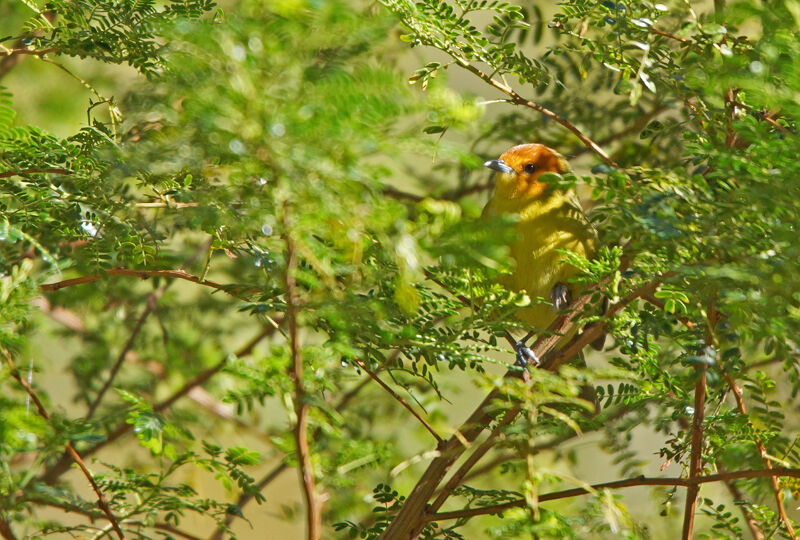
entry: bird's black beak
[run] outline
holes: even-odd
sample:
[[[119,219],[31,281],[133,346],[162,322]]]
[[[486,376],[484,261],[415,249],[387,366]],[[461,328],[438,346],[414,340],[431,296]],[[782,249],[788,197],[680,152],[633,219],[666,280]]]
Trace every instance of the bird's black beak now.
[[[510,174],[516,172],[512,168],[503,161],[504,160],[492,160],[484,162],[484,166],[496,171],[506,174]]]

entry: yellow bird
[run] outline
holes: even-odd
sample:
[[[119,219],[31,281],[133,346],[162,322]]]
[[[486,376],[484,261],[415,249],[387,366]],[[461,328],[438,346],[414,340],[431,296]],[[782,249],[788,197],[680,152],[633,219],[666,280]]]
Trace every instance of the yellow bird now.
[[[526,292],[533,300],[540,296],[551,303],[538,303],[520,311],[519,318],[539,330],[546,329],[556,317],[559,310],[565,307],[570,300],[569,279],[578,272],[575,267],[562,262],[563,255],[555,250],[561,249],[576,253],[592,259],[596,252],[597,234],[585,215],[574,191],[554,188],[538,179],[545,173],[564,174],[570,170],[566,159],[555,151],[541,144],[522,144],[511,148],[496,160],[486,161],[485,166],[496,171],[494,193],[484,209],[484,215],[489,217],[504,214],[519,214],[517,229],[520,238],[511,247],[511,253],[516,262],[516,269],[504,284],[512,290]],[[538,360],[525,343],[535,332],[531,332],[517,344],[517,364],[537,364]]]

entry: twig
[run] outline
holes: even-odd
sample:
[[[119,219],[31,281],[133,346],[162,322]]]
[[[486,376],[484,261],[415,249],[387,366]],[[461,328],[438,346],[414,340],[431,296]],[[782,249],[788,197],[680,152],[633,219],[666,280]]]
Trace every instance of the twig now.
[[[308,438],[308,419],[310,408],[304,387],[303,374],[303,361],[297,317],[299,302],[295,274],[298,262],[295,243],[292,237],[288,207],[284,207],[284,221],[286,226],[285,243],[286,243],[287,259],[285,274],[286,298],[286,316],[288,321],[290,353],[292,361],[290,376],[293,381],[295,390],[294,401],[296,420],[294,432],[298,462],[306,508],[307,540],[321,540],[321,498],[317,493]]]
[[[113,268],[105,271],[105,274],[89,275],[53,283],[42,284],[40,288],[45,291],[57,291],[64,288],[77,285],[91,283],[102,279],[105,275],[135,277],[146,279],[153,277],[165,277],[186,280],[201,285],[223,291],[229,294],[234,294],[230,291],[235,287],[229,285],[225,285],[211,280],[202,279],[183,270],[172,270],[168,269],[156,270],[143,270],[123,268]],[[243,290],[245,292],[259,292],[259,289],[251,288]]]
[[[369,378],[365,378],[356,385],[343,396],[335,406],[335,410],[341,412],[349,403],[369,382]],[[267,473],[258,483],[257,486],[259,492],[263,491],[278,475],[289,468],[288,464],[284,460]],[[251,493],[243,493],[239,498],[236,503],[237,508],[241,511],[245,505],[249,503],[254,497]],[[209,537],[209,540],[222,540],[226,530],[219,526],[213,534]],[[238,516],[238,514],[230,513],[226,518],[225,526],[229,526]],[[317,439],[323,432],[321,427],[317,425],[312,434],[312,438]]]
[[[179,202],[140,202],[135,204],[135,207],[140,208],[174,208],[178,209],[192,207],[198,207],[200,203],[196,202],[189,202],[185,203]]]
[[[780,518],[792,540],[796,540],[797,538],[789,517],[786,511],[781,490],[776,477],[772,476],[770,481]],[[747,418],[747,411],[743,398],[741,389],[735,382],[729,373],[723,372],[723,376],[732,391],[740,413]],[[772,469],[772,464],[768,456],[766,447],[759,437],[755,437],[754,440],[766,469]],[[751,423],[749,419],[747,423]]]
[[[651,120],[667,110],[667,106],[660,104],[655,106],[649,111],[638,118],[629,126],[617,132],[607,136],[597,141],[598,145],[603,146],[607,145],[617,140],[639,132],[649,124]],[[577,151],[571,153],[571,157],[575,157],[589,151],[589,147],[585,147]]]
[[[354,361],[359,367],[365,371],[370,378],[376,382],[388,393],[414,416],[426,429],[436,439],[437,443],[444,443],[443,439],[438,434],[433,427],[400,396],[384,382],[359,359],[354,359]]]
[[[498,81],[488,74],[464,60],[456,57],[457,63],[483,80],[495,88],[509,96],[514,104],[521,105],[532,109],[553,120],[570,131],[606,163],[613,167],[618,168],[618,166],[599,145],[587,136],[568,120],[562,117],[556,113],[537,103],[521,96],[512,88],[508,85],[502,82]]]
[[[428,512],[436,512],[446,501],[452,493],[454,489],[458,487],[472,468],[495,444],[495,439],[502,433],[504,428],[512,422],[521,411],[521,408],[517,406],[508,410],[504,415],[487,439],[476,448],[473,452],[457,470],[444,486],[436,499],[427,509]]]
[[[3,513],[0,513],[0,536],[5,540],[18,540],[11,528],[10,524],[8,520]]]
[[[71,171],[66,169],[58,168],[47,168],[43,169],[25,169],[14,171],[6,171],[0,172],[0,178],[7,178],[24,174],[55,174],[66,175],[75,174]]]
[[[576,488],[545,494],[538,497],[538,502],[544,502],[574,497],[594,493],[603,489],[614,489],[643,486],[673,486],[693,488],[703,484],[737,479],[769,477],[775,475],[783,477],[800,478],[800,468],[775,468],[774,469],[750,470],[721,473],[690,478],[669,477],[663,478],[656,478],[640,476],[634,478],[596,484],[583,488]],[[509,509],[525,507],[527,503],[523,498],[502,504],[425,515],[426,522],[465,518],[481,515],[499,514]]]
[[[47,54],[56,50],[55,46],[50,48],[40,49],[18,48],[8,49],[4,50],[0,50],[0,57],[5,57],[17,55],[42,55]]]
[[[690,462],[690,478],[698,477],[702,469],[703,416],[705,401],[706,379],[706,372],[705,367],[697,367],[698,379],[695,385],[694,411],[692,425],[691,451]],[[697,497],[699,491],[698,484],[689,485],[685,505],[682,538],[684,540],[691,540],[693,530]]]
[[[408,200],[414,202],[420,202],[426,198],[420,195],[415,194],[403,191],[393,187],[387,186],[381,191],[384,195],[395,199]]]
[[[14,55],[8,55],[0,59],[0,80],[11,71],[26,55],[16,54]],[[57,16],[55,11],[49,11],[41,14],[48,23],[52,23]],[[26,41],[21,38],[16,41],[13,49],[20,49],[25,47]]]
[[[79,467],[95,493],[98,499],[98,503],[101,509],[106,516],[114,530],[120,540],[124,539],[124,535],[118,524],[102,491],[95,481],[91,473],[86,466],[82,458],[74,448],[71,442],[66,442],[66,448],[67,452],[71,458]],[[9,351],[3,348],[3,354],[8,365],[12,376],[26,391],[35,405],[40,416],[46,420],[50,420],[50,416],[34,389],[30,385],[19,373]]]
[[[768,122],[785,135],[790,136],[794,134],[784,126],[777,122],[769,112],[765,111],[757,110],[752,107],[738,101],[733,101],[732,105],[742,108],[760,116],[764,120]]]
[[[94,414],[101,402],[105,394],[112,384],[126,357],[133,347],[136,338],[143,327],[146,320],[155,308],[159,299],[163,294],[166,288],[162,287],[160,289],[148,295],[147,304],[135,325],[127,341],[118,356],[106,380],[94,399],[91,403],[85,416],[85,419],[90,419]]]
[[[663,31],[654,27],[650,26],[649,31],[653,34],[669,38],[680,42],[685,44],[689,42],[687,39],[679,37],[675,35],[665,31]]]
[[[735,480],[729,479],[724,482],[734,500],[734,504],[738,505],[748,526],[753,536],[753,540],[765,540],[764,534],[760,529],[756,519],[746,504],[737,504],[737,501],[743,501],[745,500],[743,495],[736,485]],[[719,466],[718,469],[722,472],[724,472],[724,468]]]
[[[694,478],[702,473],[703,424],[706,388],[706,377],[707,365],[700,364],[695,367],[697,379],[694,391],[694,409],[693,413],[689,477]],[[682,540],[691,540],[693,532],[697,498],[699,491],[699,485],[691,485],[687,491],[685,504],[682,534]],[[705,345],[708,349],[714,345],[713,335],[718,319],[713,303],[709,302],[707,310],[707,324],[705,340]]]
[[[228,363],[229,357],[225,356],[222,360],[185,383],[182,387],[165,400],[154,405],[154,412],[161,412],[172,406],[178,400],[188,394],[191,389],[204,383],[224,368]],[[123,422],[117,426],[114,430],[107,434],[105,439],[84,450],[81,454],[85,458],[97,452],[109,444],[115,441],[130,431],[133,425]],[[65,454],[57,461],[45,470],[40,479],[43,483],[52,484],[59,477],[68,470],[70,459],[69,455]],[[233,354],[238,358],[242,358],[251,354],[257,344],[274,333],[275,329],[273,326],[266,326],[254,338],[238,351]]]
[[[256,485],[257,492],[260,492],[283,472],[290,468],[285,459],[266,474]],[[254,498],[253,493],[243,493],[236,502],[236,507],[240,510]],[[220,526],[210,535],[209,540],[222,540],[226,530]],[[233,513],[229,513],[226,517],[225,525],[228,526],[236,519],[237,515]]]

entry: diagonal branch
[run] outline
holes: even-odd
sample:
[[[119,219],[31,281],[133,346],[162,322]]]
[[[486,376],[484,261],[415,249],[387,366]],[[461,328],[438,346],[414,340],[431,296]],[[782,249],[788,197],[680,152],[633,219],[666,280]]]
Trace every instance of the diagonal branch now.
[[[783,500],[783,495],[777,480],[777,476],[770,476],[770,481],[781,522],[782,522],[792,540],[797,539],[791,520],[788,515]],[[723,371],[723,376],[732,391],[740,413],[747,418],[747,410],[743,398],[741,389],[735,382],[729,373]],[[766,469],[772,469],[772,463],[768,456],[766,447],[759,437],[754,437],[754,441],[759,451],[762,460]]]
[[[143,327],[145,322],[154,309],[159,298],[163,295],[165,288],[163,287],[158,290],[148,295],[146,306],[136,323],[127,341],[118,356],[106,380],[94,399],[89,406],[88,410],[84,418],[89,419],[93,416],[100,404],[105,394],[111,386],[125,359],[128,354],[132,349],[136,338]]]
[[[71,442],[66,442],[66,448],[67,452],[70,457],[79,467],[97,496],[98,504],[110,523],[120,540],[124,540],[124,535],[118,524],[116,519],[112,512],[105,496],[94,479],[91,473],[86,466],[83,460],[73,446]],[[9,350],[3,349],[3,354],[8,365],[12,376],[26,391],[34,403],[40,416],[46,420],[50,420],[50,416],[34,389],[30,385],[18,372]]]
[[[386,540],[402,540],[415,537],[424,526],[427,520],[427,503],[450,468],[466,449],[492,422],[496,414],[496,401],[507,399],[499,389],[491,391],[459,429],[456,434],[439,446],[439,456],[433,459],[395,517],[380,538]],[[573,318],[591,301],[594,291],[590,291],[573,302],[568,313],[563,314],[551,325],[547,334],[539,338],[532,347],[538,357],[542,358],[556,346],[563,335],[568,334],[575,324]],[[539,369],[554,370],[597,338],[606,324],[600,323],[587,328]],[[654,291],[671,273],[667,273],[643,285],[615,304],[609,307],[607,314],[609,318],[619,312],[642,295]],[[513,407],[506,412],[508,423],[512,422],[522,409]],[[506,376],[519,376],[519,370],[510,370]]]
[[[533,101],[521,96],[512,88],[508,85],[495,79],[490,75],[484,72],[463,59],[451,54],[459,65],[471,72],[492,86],[507,95],[512,103],[524,106],[534,110],[564,127],[575,135],[580,141],[597,155],[607,164],[612,167],[618,168],[618,166],[613,160],[601,147],[567,119],[559,115],[553,111]]]
[[[11,528],[10,523],[4,514],[0,513],[0,536],[5,540],[18,540],[15,534]]]
[[[177,401],[188,394],[192,389],[203,384],[223,369],[229,363],[229,356],[226,355],[215,365],[198,374],[188,381],[168,398],[154,405],[154,412],[161,412],[169,408]],[[113,430],[106,435],[105,439],[89,447],[81,452],[82,457],[88,457],[129,432],[134,426],[123,421]],[[69,469],[70,455],[64,454],[59,460],[45,470],[39,479],[44,483],[52,484]],[[274,326],[266,326],[256,336],[233,355],[238,358],[242,358],[251,354],[257,344],[274,333],[276,329]]]
[[[288,469],[289,466],[285,459],[268,472],[257,484],[257,491],[261,492],[276,478],[284,471]],[[343,395],[334,408],[338,413],[346,408],[350,402],[369,382],[368,377],[364,379]],[[224,524],[228,527],[235,519],[241,515],[241,511],[245,505],[249,503],[255,496],[249,493],[243,493],[236,502],[236,507],[239,509],[240,513],[229,513]],[[209,540],[222,540],[226,530],[222,527],[218,527],[209,538]],[[323,431],[321,427],[317,426],[312,433],[312,438],[315,439],[322,435]]]
[[[358,359],[354,359],[355,363],[368,374],[369,377],[376,382],[397,401],[413,415],[426,429],[436,439],[437,443],[444,443],[443,439],[438,434],[433,427],[400,396],[395,392],[360,360]]]

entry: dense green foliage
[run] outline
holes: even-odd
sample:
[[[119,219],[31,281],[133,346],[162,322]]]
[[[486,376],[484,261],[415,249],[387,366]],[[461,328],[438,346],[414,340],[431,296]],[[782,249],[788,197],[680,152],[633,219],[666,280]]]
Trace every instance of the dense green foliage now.
[[[572,1],[557,6],[477,0],[382,0],[381,6],[334,0],[238,0],[219,8],[209,2],[57,1],[0,7],[2,42],[0,112],[0,434],[0,535],[7,539],[69,534],[78,537],[262,537],[245,522],[266,513],[305,523],[309,537],[403,538],[415,532],[431,538],[676,538],[680,528],[713,538],[794,536],[791,515],[799,489],[794,404],[800,385],[796,340],[800,324],[798,139],[800,12],[794,2],[699,5]],[[590,214],[604,246],[595,261],[565,254],[581,271],[575,309],[559,321],[580,327],[573,349],[581,349],[602,324],[611,337],[583,368],[541,328],[537,347],[544,364],[521,373],[505,340],[528,331],[513,315],[533,299],[503,289],[497,277],[509,271],[513,221],[480,219],[490,187],[481,164],[515,143],[541,141],[571,158],[577,175],[551,176],[553,184],[580,185],[592,199]],[[17,98],[33,73],[71,73],[86,89],[59,99],[90,101],[85,123],[64,139],[17,120]],[[732,473],[696,489],[676,482],[654,489],[650,507],[613,489],[560,498],[548,493],[640,475],[693,478]],[[294,500],[281,510],[267,488],[283,471],[295,468],[302,478]],[[108,98],[80,73],[134,67],[136,81],[122,77]],[[468,454],[451,468],[467,476],[421,496],[419,478],[442,482],[436,464]],[[459,424],[489,395],[477,426]],[[657,456],[637,437],[656,437]],[[762,472],[769,467],[783,467],[775,481]],[[583,449],[571,443],[592,431]],[[207,476],[222,486],[203,488]]]

